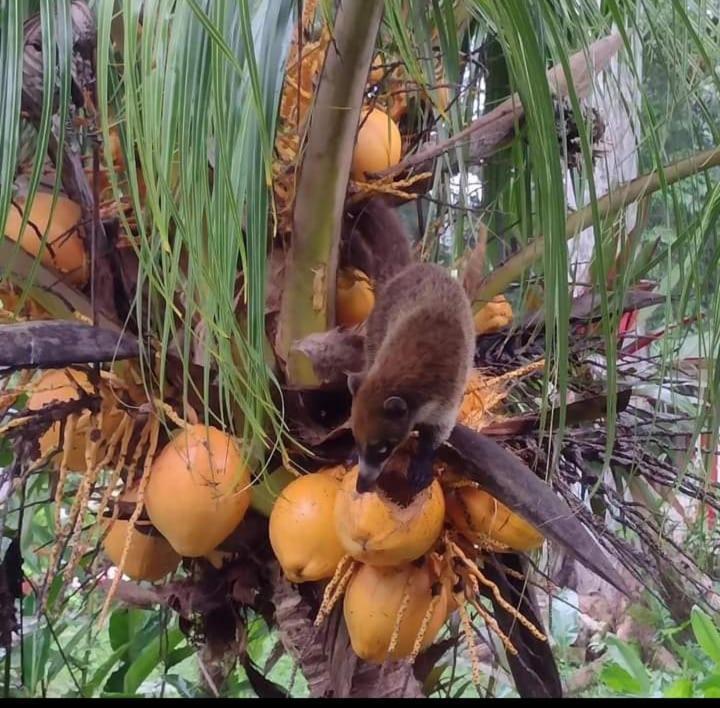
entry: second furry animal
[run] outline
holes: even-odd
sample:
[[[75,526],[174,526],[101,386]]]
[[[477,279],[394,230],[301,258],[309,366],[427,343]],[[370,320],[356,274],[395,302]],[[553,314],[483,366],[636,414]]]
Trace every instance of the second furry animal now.
[[[371,489],[394,451],[416,430],[418,434],[418,447],[409,469],[409,480],[416,489],[422,489],[432,482],[432,465],[435,452],[448,437],[454,427],[474,355],[475,335],[470,303],[461,285],[441,266],[426,263],[409,265],[389,280],[381,289],[367,323],[365,348],[366,360],[364,372],[350,375],[349,384],[353,397],[351,425],[359,453],[358,492]]]

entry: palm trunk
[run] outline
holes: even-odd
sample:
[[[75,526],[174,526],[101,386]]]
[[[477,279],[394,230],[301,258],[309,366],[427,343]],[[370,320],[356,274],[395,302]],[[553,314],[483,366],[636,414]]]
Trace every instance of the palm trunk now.
[[[330,45],[321,76],[298,183],[293,218],[293,240],[288,259],[278,335],[279,354],[285,361],[288,382],[292,385],[314,385],[317,381],[310,362],[305,355],[294,349],[294,344],[308,335],[327,330],[334,322],[334,294],[342,213],[365,86],[383,10],[383,0],[345,0],[339,7],[334,26],[334,42]]]

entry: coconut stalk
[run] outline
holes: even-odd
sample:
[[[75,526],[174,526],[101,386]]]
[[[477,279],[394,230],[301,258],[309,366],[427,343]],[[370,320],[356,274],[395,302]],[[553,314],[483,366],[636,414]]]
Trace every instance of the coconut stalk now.
[[[356,132],[362,107],[364,90],[383,10],[383,0],[346,0],[339,5],[334,26],[334,41],[330,44],[318,87],[299,176],[293,215],[293,238],[288,257],[278,332],[278,353],[285,362],[288,382],[293,385],[315,386],[317,380],[311,363],[303,353],[294,350],[294,343],[313,333],[326,331],[334,321],[334,295],[342,216]]]
[[[615,189],[598,200],[596,206],[600,218],[607,219],[629,205],[634,203],[667,186],[716,166],[720,165],[720,147],[714,147],[619,185]],[[501,293],[531,265],[542,257],[544,250],[544,236],[540,235],[529,244],[492,272],[484,281],[475,294],[473,303],[475,310],[496,295]],[[569,239],[593,224],[593,205],[591,204],[568,216],[565,237]]]

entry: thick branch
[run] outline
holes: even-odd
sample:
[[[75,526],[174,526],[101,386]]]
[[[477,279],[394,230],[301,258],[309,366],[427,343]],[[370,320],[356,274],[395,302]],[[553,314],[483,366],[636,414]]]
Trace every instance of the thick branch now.
[[[37,321],[0,325],[0,367],[53,367],[84,363],[94,363],[138,357],[138,341],[133,337],[79,323],[61,321]]]
[[[327,330],[333,321],[336,271],[343,210],[356,132],[363,100],[363,94],[383,10],[383,0],[344,0],[339,7],[334,26],[334,42],[330,45],[321,76],[311,120],[306,148],[298,182],[293,219],[293,238],[288,260],[279,327],[279,354],[286,362],[288,381],[292,384],[312,385],[316,380],[311,365],[303,354],[293,351],[293,344],[309,334]]]
[[[618,186],[610,193],[598,200],[597,208],[600,218],[605,219],[631,204],[657,191],[664,186],[669,186],[683,179],[716,166],[720,165],[720,147],[716,147],[692,156]],[[533,263],[541,258],[544,250],[544,236],[538,236],[531,243],[509,259],[488,276],[476,294],[475,302],[484,302],[503,291]],[[593,224],[593,205],[589,205],[570,215],[566,223],[566,238],[569,239]]]

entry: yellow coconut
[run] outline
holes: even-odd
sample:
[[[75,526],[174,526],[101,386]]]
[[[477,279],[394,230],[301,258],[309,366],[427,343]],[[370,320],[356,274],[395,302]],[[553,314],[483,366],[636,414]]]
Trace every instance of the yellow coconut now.
[[[468,486],[459,488],[446,496],[447,513],[454,526],[469,540],[480,545],[488,540],[501,544],[517,551],[530,551],[542,546],[544,539],[537,529],[486,492],[477,488]]]
[[[401,157],[402,140],[397,124],[384,112],[378,109],[374,109],[369,112],[365,111],[362,115],[353,156],[351,172],[353,178],[359,180],[367,179],[367,173],[379,172],[398,163]]]
[[[38,411],[54,403],[79,400],[83,391],[93,395],[96,391],[85,372],[77,369],[60,369],[45,371],[36,381],[26,406],[28,411]],[[88,433],[91,427],[90,420],[91,415],[89,411],[84,411],[79,414],[67,456],[67,466],[70,471],[81,472],[86,470],[85,453]],[[101,428],[102,440],[96,455],[96,462],[102,457],[106,443],[120,422],[122,414],[111,391],[103,387],[100,391],[103,416]],[[50,426],[40,439],[39,443],[41,456],[45,456],[54,448],[60,449],[64,444],[64,436],[60,439],[62,423],[58,421]],[[55,463],[59,464],[62,456],[62,451],[52,458]]]
[[[269,521],[269,537],[274,552],[286,576],[294,583],[319,580],[332,577],[338,564],[345,552],[337,536],[334,523],[334,508],[337,495],[341,487],[339,476],[334,473],[335,467],[326,472],[319,472],[303,475],[284,488],[275,503]]]
[[[199,557],[207,554],[224,541],[243,519],[250,501],[250,475],[232,438],[216,428],[202,425],[191,425],[171,440],[153,461],[145,498],[148,514],[153,523],[179,554],[189,557]]]
[[[365,321],[373,308],[375,301],[373,286],[367,275],[358,269],[348,268],[339,271],[337,277],[336,302],[336,322],[339,326],[346,327],[355,326]]]
[[[335,526],[341,543],[347,553],[357,560],[380,566],[395,565],[417,559],[429,550],[438,538],[442,530],[445,508],[444,496],[440,484],[436,481],[413,498],[409,505],[404,507],[391,500],[382,492],[358,493],[355,488],[359,468],[355,467],[343,480],[335,505]]]
[[[18,198],[11,204],[5,225],[4,234],[13,240],[19,242],[21,247],[33,256],[37,256],[41,249],[42,237],[49,225],[46,243],[41,259],[42,263],[55,269],[66,276],[70,282],[76,285],[85,285],[88,277],[88,267],[84,242],[82,237],[80,224],[82,213],[80,206],[66,197],[58,196],[51,221],[51,210],[53,195],[49,193],[36,193],[30,209],[29,222],[21,233],[21,228],[25,202],[24,198]]]
[[[362,659],[378,663],[391,659],[397,660],[411,656],[416,640],[427,615],[426,627],[419,649],[423,649],[430,645],[443,625],[448,613],[448,592],[445,584],[434,582],[426,565],[405,564],[400,566],[386,567],[377,567],[362,565],[349,582],[344,599],[344,615],[353,650]],[[388,652],[396,624],[398,631],[396,644],[392,652]]]
[[[146,521],[138,521],[130,536],[130,545],[123,569],[124,574],[135,580],[158,581],[176,569],[182,559],[164,538]],[[115,566],[119,566],[130,528],[128,520],[115,520],[109,522],[109,529],[103,540],[102,546],[105,553]],[[137,501],[137,488],[121,495],[121,501]]]
[[[513,316],[512,308],[506,298],[502,295],[497,295],[475,313],[474,319],[476,334],[484,334],[498,331],[512,322]]]

